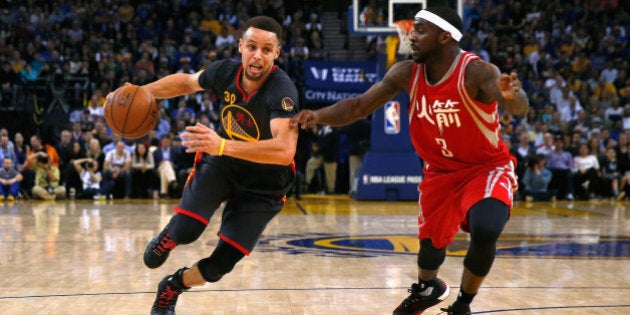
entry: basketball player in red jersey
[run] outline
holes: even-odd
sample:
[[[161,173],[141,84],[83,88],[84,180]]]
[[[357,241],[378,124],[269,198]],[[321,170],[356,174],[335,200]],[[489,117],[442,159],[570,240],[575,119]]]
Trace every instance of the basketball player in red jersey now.
[[[460,226],[472,236],[464,262],[464,267],[458,299],[447,308],[441,309],[448,314],[470,314],[470,304],[478,291],[494,260],[497,240],[509,217],[512,205],[512,192],[515,186],[514,166],[506,146],[500,139],[498,106],[515,115],[524,115],[528,109],[528,100],[515,73],[501,74],[498,68],[475,55],[460,49],[458,43],[462,36],[462,21],[454,10],[444,7],[433,7],[421,11],[415,16],[414,29],[410,36],[413,60],[400,61],[392,66],[381,81],[356,98],[347,99],[315,111],[303,110],[292,118],[292,126],[306,128],[321,124],[338,126],[348,124],[373,112],[403,90],[410,94],[409,116],[411,140],[416,150],[425,163],[425,178],[419,186],[419,214],[418,218],[420,249],[418,254],[419,282],[411,285],[410,294],[394,311],[394,315],[418,314],[444,300],[449,294],[449,286],[437,277],[438,270],[445,258],[447,245],[451,243]]]

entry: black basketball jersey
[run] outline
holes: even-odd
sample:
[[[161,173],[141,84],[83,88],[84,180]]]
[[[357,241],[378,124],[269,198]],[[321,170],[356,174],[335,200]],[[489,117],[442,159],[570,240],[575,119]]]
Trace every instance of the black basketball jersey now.
[[[294,84],[285,72],[274,65],[269,77],[259,90],[248,95],[239,84],[244,71],[241,62],[224,60],[212,63],[200,76],[199,83],[205,89],[214,91],[218,97],[221,123],[218,132],[221,136],[232,140],[255,141],[272,138],[270,127],[270,120],[274,118],[290,118],[298,111],[298,93]]]
[[[253,142],[273,138],[269,122],[275,118],[290,118],[298,112],[298,92],[293,82],[285,72],[274,65],[270,75],[260,89],[248,95],[240,85],[242,75],[244,70],[241,62],[224,60],[214,62],[200,75],[199,83],[204,89],[214,91],[218,97],[221,123],[217,131],[222,137],[233,140]],[[220,166],[224,171],[229,172],[232,183],[244,190],[263,195],[275,195],[281,191],[283,195],[293,182],[294,170],[289,166],[257,163],[227,156],[218,157],[206,155],[204,158],[216,160],[211,164]]]

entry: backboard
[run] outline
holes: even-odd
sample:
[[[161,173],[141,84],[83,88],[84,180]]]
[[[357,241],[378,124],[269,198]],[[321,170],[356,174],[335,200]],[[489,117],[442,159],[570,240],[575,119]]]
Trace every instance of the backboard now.
[[[399,20],[408,19],[414,19],[415,14],[427,6],[444,5],[455,9],[462,15],[462,0],[352,0],[352,4],[349,9],[349,27],[351,32],[356,34],[375,35],[395,35],[397,32],[394,22]]]

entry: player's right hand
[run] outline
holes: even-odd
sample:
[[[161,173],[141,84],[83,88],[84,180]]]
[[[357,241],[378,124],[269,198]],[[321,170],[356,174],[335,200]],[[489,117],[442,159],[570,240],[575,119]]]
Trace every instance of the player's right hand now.
[[[297,127],[301,126],[302,129],[307,129],[311,128],[316,127],[318,123],[318,118],[314,111],[308,110],[302,110],[292,117],[290,124],[291,127]]]

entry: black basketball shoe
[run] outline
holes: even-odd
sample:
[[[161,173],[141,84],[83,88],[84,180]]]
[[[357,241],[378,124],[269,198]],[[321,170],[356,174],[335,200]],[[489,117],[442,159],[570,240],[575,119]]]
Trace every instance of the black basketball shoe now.
[[[415,282],[408,291],[410,295],[393,311],[393,315],[419,315],[423,313],[423,311],[439,303],[448,297],[450,290],[448,285],[440,279],[436,278],[430,282],[417,284]]]
[[[175,308],[178,297],[182,292],[188,290],[189,288],[184,286],[182,280],[183,272],[190,268],[183,268],[176,271],[173,275],[169,275],[162,279],[158,286],[158,289],[156,298],[151,309],[151,315],[175,315]]]
[[[169,255],[170,251],[174,249],[177,245],[175,241],[170,238],[168,232],[168,226],[161,231],[159,235],[152,239],[148,244],[145,250],[144,255],[144,262],[147,267],[152,268],[156,268],[160,266],[165,262]]]
[[[447,315],[470,315],[471,313],[470,305],[456,301],[454,303],[447,308],[441,308],[441,311],[446,312]]]

